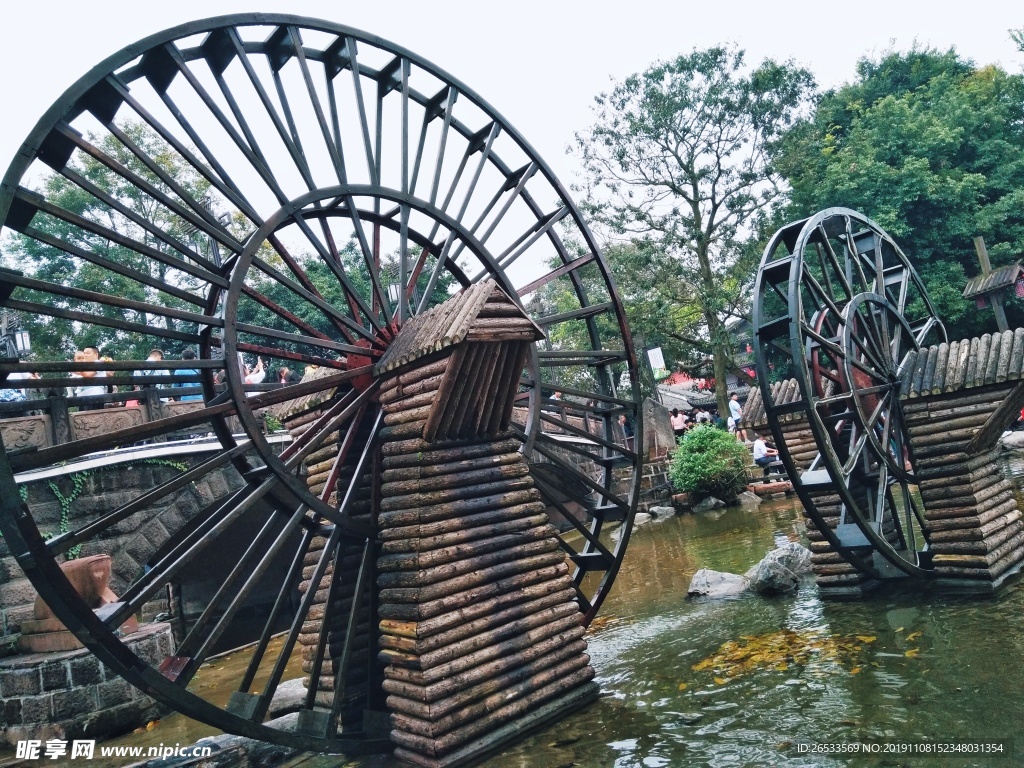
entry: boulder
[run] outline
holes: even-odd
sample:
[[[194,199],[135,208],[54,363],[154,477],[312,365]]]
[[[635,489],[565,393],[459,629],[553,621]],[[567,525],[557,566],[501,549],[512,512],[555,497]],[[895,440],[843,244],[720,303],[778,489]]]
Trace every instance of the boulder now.
[[[786,593],[796,589],[800,581],[800,577],[780,563],[769,558],[765,558],[748,571],[745,575],[749,582],[750,589],[758,594],[765,595],[773,595]]]
[[[643,512],[636,512],[634,519],[634,526],[637,527],[644,525],[652,521],[653,517],[651,514]]]
[[[748,586],[748,581],[744,576],[707,569],[701,569],[694,574],[688,589],[688,596],[703,596],[713,598],[720,598],[737,596],[746,590]]]
[[[767,553],[765,559],[772,559],[798,575],[810,574],[812,567],[812,552],[807,548],[797,542],[789,542]]]
[[[670,517],[675,515],[675,508],[670,506],[653,506],[648,509],[648,513],[657,518],[663,518]]]
[[[726,506],[724,502],[714,497],[709,496],[694,506],[692,512],[699,513],[708,511]]]
[[[745,491],[739,494],[734,504],[739,506],[745,509],[750,508],[755,509],[759,507],[762,501],[760,497],[755,494],[748,491]]]
[[[1000,437],[999,442],[1002,447],[1006,449],[1017,450],[1024,449],[1024,431],[1013,431],[1005,433]]]

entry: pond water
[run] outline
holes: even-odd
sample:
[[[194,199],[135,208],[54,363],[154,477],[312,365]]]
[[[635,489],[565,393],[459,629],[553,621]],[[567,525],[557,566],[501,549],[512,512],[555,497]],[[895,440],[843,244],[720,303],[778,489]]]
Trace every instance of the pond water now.
[[[809,581],[793,596],[769,599],[747,596],[717,601],[685,599],[688,582],[699,567],[742,573],[779,542],[803,540],[804,524],[795,498],[765,502],[758,510],[732,509],[659,521],[635,530],[623,567],[588,642],[602,697],[586,709],[525,739],[482,764],[490,768],[632,768],[670,766],[911,766],[1010,766],[1024,763],[1024,737],[1018,738],[1024,718],[1024,587],[1014,583],[997,598],[977,600],[888,591],[858,602],[825,603]],[[1003,740],[1003,755],[914,758],[903,754],[835,756],[801,753],[801,743],[892,744],[939,740]],[[119,739],[117,743],[190,743],[211,730],[172,715],[151,732]],[[307,755],[288,762],[289,768],[324,768],[341,764],[355,768],[392,768],[403,764],[381,757],[340,762],[338,757]],[[693,669],[727,645],[722,658]],[[229,659],[218,674],[232,675]],[[1024,474],[1023,461],[1011,473]]]

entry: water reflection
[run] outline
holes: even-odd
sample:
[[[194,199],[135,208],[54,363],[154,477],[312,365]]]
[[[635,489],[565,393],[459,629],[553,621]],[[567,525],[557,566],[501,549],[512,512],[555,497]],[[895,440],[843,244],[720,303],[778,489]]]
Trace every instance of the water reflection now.
[[[725,601],[687,600],[684,593],[694,572],[702,566],[741,573],[777,544],[803,536],[803,521],[795,500],[777,500],[753,510],[730,509],[698,516],[690,515],[644,526],[634,533],[625,562],[602,614],[611,618],[589,637],[590,652],[604,696],[585,710],[530,737],[483,763],[487,768],[714,766],[898,766],[923,764],[906,757],[835,757],[799,754],[797,742],[855,743],[865,740],[901,741],[948,738],[1015,739],[1024,715],[1024,676],[1019,661],[1024,655],[1024,589],[1014,584],[996,599],[980,600],[891,591],[859,602],[822,603],[813,584],[805,584],[795,596],[772,599],[745,596]],[[861,636],[865,639],[854,661],[814,661],[778,669],[764,664],[719,685],[711,672],[691,669],[730,641],[782,631],[839,639]],[[287,763],[290,768],[325,768],[342,764],[356,768],[397,768],[401,763],[382,757],[338,762],[338,757],[307,755]],[[928,767],[1022,764],[1024,750],[996,762],[986,758],[927,759]],[[146,738],[186,743],[181,716],[171,716]]]

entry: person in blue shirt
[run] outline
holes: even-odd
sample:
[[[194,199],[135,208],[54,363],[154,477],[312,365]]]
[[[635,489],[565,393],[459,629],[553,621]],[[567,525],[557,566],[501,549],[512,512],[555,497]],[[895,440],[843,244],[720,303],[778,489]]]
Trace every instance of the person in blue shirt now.
[[[198,369],[192,368],[175,369],[173,376],[190,376],[197,380],[193,382],[175,383],[172,387],[179,388],[190,388],[202,385],[198,382],[199,373]],[[197,356],[194,350],[187,348],[182,353],[182,360],[185,362],[194,361]],[[179,397],[180,401],[199,401],[203,400],[203,394],[190,394]]]

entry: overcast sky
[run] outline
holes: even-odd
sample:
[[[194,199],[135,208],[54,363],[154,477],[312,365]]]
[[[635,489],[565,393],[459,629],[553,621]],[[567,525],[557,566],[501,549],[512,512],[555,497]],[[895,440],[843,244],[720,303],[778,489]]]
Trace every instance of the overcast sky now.
[[[511,122],[549,163],[565,184],[572,183],[578,164],[564,152],[574,133],[590,124],[592,98],[616,80],[642,70],[652,61],[721,42],[734,42],[746,50],[750,61],[791,58],[813,71],[822,86],[837,85],[852,78],[857,58],[919,43],[944,49],[953,46],[980,64],[997,63],[1013,72],[1021,71],[1024,60],[1009,38],[1008,29],[1024,27],[1024,7],[1019,1],[977,0],[972,1],[860,0],[843,3],[805,2],[801,0],[702,2],[523,0],[506,3],[453,0],[364,0],[360,3],[319,0],[196,0],[67,2],[63,0],[11,0],[4,4],[4,41],[0,49],[3,117],[0,121],[0,169],[6,169],[17,149],[41,114],[68,86],[106,56],[143,37],[179,23],[222,14],[258,11],[288,12],[327,19],[367,31],[404,46],[440,66],[478,92]]]

